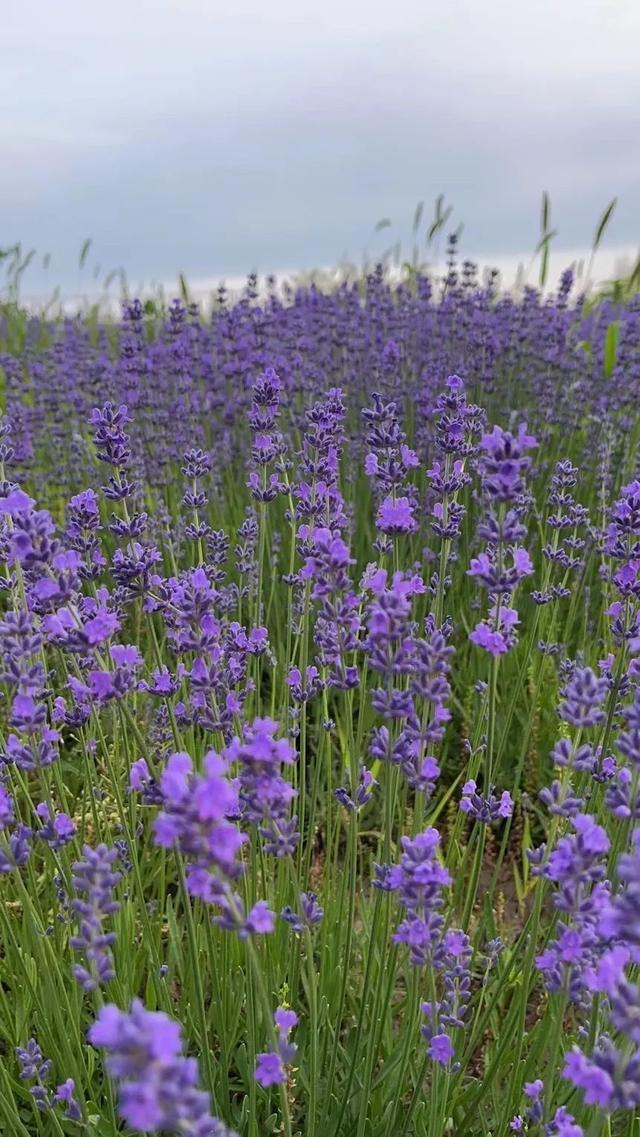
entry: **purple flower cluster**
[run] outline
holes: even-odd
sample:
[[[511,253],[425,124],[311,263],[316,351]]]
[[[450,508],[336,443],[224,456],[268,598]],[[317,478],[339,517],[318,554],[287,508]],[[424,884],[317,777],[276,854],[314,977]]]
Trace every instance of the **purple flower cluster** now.
[[[104,920],[119,911],[120,905],[114,898],[114,891],[122,875],[114,866],[119,860],[118,850],[100,844],[94,849],[84,846],[84,860],[76,862],[73,866],[72,884],[76,895],[72,901],[72,908],[79,918],[78,932],[69,941],[71,947],[84,954],[87,965],[76,964],[72,972],[86,992],[105,985],[115,976],[113,957],[111,948],[116,938],[115,932],[104,931]]]
[[[526,504],[524,480],[532,461],[525,452],[539,444],[522,423],[516,436],[497,426],[480,438],[478,465],[483,493],[487,503],[487,514],[478,528],[479,536],[487,542],[486,551],[471,560],[468,575],[476,578],[487,591],[491,600],[489,619],[478,623],[470,635],[471,641],[495,657],[504,654],[515,644],[517,637],[518,613],[509,603],[519,583],[534,571],[528,551],[518,544],[527,532],[521,518]]]
[[[576,1123],[573,1115],[563,1106],[559,1107],[549,1121],[544,1122],[544,1083],[540,1078],[532,1082],[524,1082],[524,1093],[528,1101],[525,1111],[528,1124],[525,1126],[524,1118],[519,1114],[510,1121],[510,1128],[512,1132],[517,1133],[534,1128],[540,1127],[546,1137],[584,1137],[584,1131],[581,1126]]]
[[[540,872],[555,884],[554,905],[561,917],[557,924],[555,937],[537,958],[536,965],[542,972],[549,990],[563,991],[574,1001],[580,1002],[589,991],[591,971],[597,963],[603,944],[600,928],[602,914],[608,903],[609,891],[606,882],[606,858],[611,843],[605,831],[589,814],[577,813],[571,819],[572,833],[560,839],[541,869],[534,868],[534,872]]]
[[[426,617],[424,635],[419,634],[413,616],[413,598],[426,592],[421,577],[395,574],[389,585],[385,570],[378,570],[369,580],[368,585],[373,594],[367,613],[367,638],[365,642],[370,667],[378,674],[384,686],[371,688],[372,706],[394,729],[386,725],[374,729],[370,745],[371,757],[400,767],[410,786],[430,796],[440,772],[439,764],[430,750],[442,740],[450,714],[446,704],[450,695],[449,674],[453,649],[448,643],[451,626],[437,627],[432,616]]]
[[[315,401],[310,409],[306,411],[302,447],[299,453],[298,478],[292,488],[295,505],[295,518],[302,529],[328,528],[335,532],[341,532],[346,524],[345,506],[340,486],[340,466],[344,437],[344,422],[346,411],[342,389],[330,388],[325,397]]]
[[[250,662],[268,650],[267,630],[259,625],[248,630],[238,621],[226,618],[223,612],[225,598],[211,582],[206,566],[187,571],[161,584],[159,597],[152,604],[163,612],[171,644],[176,655],[182,658],[173,674],[169,669],[156,671],[147,683],[147,690],[161,697],[174,694],[181,679],[185,696],[175,706],[176,716],[182,725],[196,724],[208,731],[220,731],[226,739],[232,736],[235,717],[239,715],[252,685],[249,676]]]
[[[0,874],[7,874],[18,868],[23,867],[27,862],[31,854],[31,840],[33,836],[32,829],[16,820],[15,813],[14,801],[4,785],[0,781]]]
[[[182,504],[191,512],[191,520],[185,529],[185,535],[191,540],[197,543],[199,557],[202,561],[203,551],[203,542],[208,540],[212,534],[211,526],[200,517],[200,512],[205,509],[209,502],[206,490],[200,487],[199,483],[211,470],[211,457],[196,446],[185,451],[182,472],[188,482],[189,487],[185,492],[182,499]]]
[[[324,912],[318,901],[316,893],[310,891],[299,894],[299,915],[290,906],[286,906],[281,913],[281,918],[292,927],[296,933],[302,933],[305,928],[311,929],[319,924],[324,916]]]
[[[63,848],[73,840],[77,831],[77,827],[73,819],[63,812],[54,812],[46,802],[41,802],[36,808],[36,813],[41,823],[41,827],[38,832],[38,836],[44,840],[51,849],[56,851]]]
[[[238,791],[228,776],[228,762],[211,751],[205,756],[202,774],[195,774],[191,757],[187,753],[180,752],[170,755],[160,778],[160,790],[162,797],[162,808],[153,822],[156,843],[165,847],[177,847],[190,862],[187,881],[193,894],[211,900],[218,886],[214,876],[208,881],[209,870],[221,872],[225,877],[232,878],[240,874],[241,868],[236,858],[245,838],[228,818],[238,813]]]
[[[95,580],[101,575],[107,563],[99,534],[102,529],[98,497],[93,489],[87,489],[71,497],[67,506],[67,523],[64,535],[67,546],[80,555],[81,561],[78,567],[79,577],[84,580]]]
[[[297,1024],[298,1018],[295,1011],[280,1007],[274,1014],[274,1019],[277,1035],[277,1044],[276,1049],[258,1054],[254,1078],[264,1087],[279,1083],[286,1083],[288,1077],[286,1068],[292,1064],[298,1047],[288,1039],[292,1030]]]
[[[500,295],[494,277],[481,286],[473,264],[458,265],[456,236],[448,242],[446,278],[387,279],[380,268],[329,290],[250,282],[236,304],[221,287],[209,314],[188,303],[127,302],[121,321],[28,318],[13,301],[0,310],[1,388],[14,427],[0,420],[0,873],[4,894],[3,999],[20,995],[25,1043],[10,1060],[3,1106],[11,1132],[123,1126],[129,1131],[224,1137],[225,1123],[289,1135],[327,1125],[335,1137],[371,1131],[493,1132],[526,1130],[542,1137],[581,1137],[604,1126],[621,1133],[640,1109],[640,764],[640,486],[635,451],[640,385],[640,302],[570,299],[572,276],[566,273],[556,294]],[[89,1039],[103,1050],[120,1106],[83,1042],[87,1017],[97,1014]],[[529,863],[505,912],[499,883],[528,850]],[[419,1013],[427,1060],[423,1076],[411,1056]],[[36,1038],[74,1074],[60,1085]],[[189,1051],[198,1039],[204,1061],[202,1081]],[[83,1019],[60,1038],[69,1006]],[[493,656],[488,685],[480,652]]]
[[[282,767],[293,765],[296,759],[295,751],[287,739],[278,739],[274,737],[280,726],[275,720],[258,718],[250,725],[246,724],[242,737],[236,737],[225,750],[225,758],[238,769],[240,811],[243,819],[250,824],[258,824],[264,851],[281,858],[294,852],[299,839],[296,827],[297,818],[288,816],[291,803],[297,792],[281,774]]]
[[[531,458],[527,455],[527,451],[538,446],[538,442],[533,436],[528,434],[526,424],[521,423],[516,434],[503,430],[499,425],[494,425],[491,431],[484,433],[480,441],[480,455],[478,464],[484,492],[488,499],[497,504],[515,503],[525,492],[525,476],[531,466]]]
[[[576,668],[572,673],[562,693],[563,700],[559,708],[559,716],[563,721],[580,730],[599,726],[604,722],[605,714],[602,705],[606,697],[609,685],[605,677],[598,678],[591,668]]]
[[[440,911],[443,905],[442,889],[451,883],[451,876],[439,859],[440,835],[436,829],[429,828],[415,838],[402,837],[403,852],[399,864],[391,868],[386,879],[386,886],[396,892],[407,915],[396,931],[393,941],[406,944],[409,948],[411,961],[414,966],[423,966],[432,958],[435,948],[440,944],[443,922],[443,918]]]
[[[442,541],[451,542],[459,538],[463,519],[465,515],[465,507],[459,500],[459,495],[472,480],[467,468],[469,460],[476,452],[477,437],[483,422],[483,414],[479,407],[467,403],[464,382],[458,375],[452,375],[446,380],[446,392],[438,396],[433,412],[438,416],[435,426],[435,447],[440,456],[427,471],[430,484],[430,493],[434,499],[431,505],[431,528]]]
[[[230,818],[240,816],[239,786],[228,776],[230,760],[211,751],[205,756],[203,774],[194,773],[192,758],[184,752],[171,755],[160,778],[162,807],[154,821],[154,839],[162,847],[177,849],[186,862],[185,882],[190,894],[222,910],[216,922],[243,937],[273,931],[274,917],[263,900],[258,902],[246,914],[241,898],[232,885],[243,873],[244,867],[238,856],[247,837]]]
[[[180,1025],[163,1013],[147,1011],[139,999],[134,999],[128,1012],[122,1011],[113,1004],[104,1005],[89,1032],[90,1043],[106,1051],[106,1070],[118,1086],[119,1110],[126,1124],[138,1132],[173,1132],[195,1137],[231,1137],[230,1131],[210,1113],[210,1095],[198,1088],[198,1066],[196,1060],[184,1056]]]
[[[450,1035],[457,1030],[465,1028],[470,1011],[472,947],[468,936],[460,930],[447,930],[434,956],[434,965],[440,974],[443,987],[443,997],[436,1002],[422,1002],[421,1009],[427,1021],[421,1029],[427,1044],[427,1053],[432,1060],[443,1066],[447,1066],[456,1054]]]
[[[365,472],[371,480],[375,497],[379,504],[376,517],[376,524],[379,534],[375,546],[381,555],[385,555],[392,547],[391,537],[413,533],[419,526],[414,514],[416,507],[416,492],[412,484],[407,482],[409,471],[419,466],[419,458],[415,451],[406,444],[406,434],[400,427],[397,411],[397,405],[394,401],[386,402],[380,393],[374,392],[372,397],[373,407],[363,409],[362,414],[367,427],[365,444],[369,450],[365,459]]]
[[[576,1045],[567,1053],[563,1075],[582,1091],[586,1105],[596,1104],[608,1112],[619,1110],[637,1110],[640,1106],[640,1029],[638,1023],[638,1007],[640,1003],[640,988],[634,966],[640,959],[640,832],[636,832],[632,851],[621,856],[617,869],[619,889],[615,892],[606,891],[604,901],[599,905],[597,929],[602,943],[599,955],[588,971],[587,980],[592,991],[603,993],[607,1000],[610,1024],[617,1037],[602,1031],[591,1054],[587,1055]]]
[[[44,1112],[50,1108],[49,1090],[45,1084],[50,1080],[53,1064],[51,1060],[43,1058],[42,1052],[35,1039],[31,1038],[25,1048],[17,1047],[16,1052],[20,1071],[19,1076],[21,1080],[32,1082],[29,1092],[39,1111]]]
[[[282,462],[285,446],[282,434],[275,428],[282,384],[274,368],[268,368],[255,382],[252,389],[252,403],[248,418],[253,437],[252,460],[256,468],[250,474],[247,484],[254,499],[263,504],[273,501],[278,495],[287,491],[287,487],[281,477]],[[270,467],[274,468],[273,472],[269,472]]]
[[[513,800],[509,791],[502,791],[499,798],[494,793],[490,791],[488,795],[483,795],[478,792],[475,780],[469,779],[463,787],[459,808],[472,819],[487,824],[492,824],[512,816],[513,808]]]
[[[551,478],[548,499],[549,511],[546,518],[546,525],[551,532],[551,539],[543,547],[542,551],[547,563],[548,574],[546,588],[532,591],[532,597],[536,604],[544,605],[556,600],[569,598],[571,590],[568,586],[572,577],[583,567],[586,539],[583,533],[589,522],[589,510],[576,502],[571,491],[578,481],[579,471],[568,459],[558,462]],[[555,574],[557,583],[551,583]]]
[[[61,1106],[64,1118],[76,1123],[84,1121],[82,1109],[76,1098],[76,1089],[74,1080],[70,1078],[52,1090],[50,1083],[52,1079],[53,1063],[51,1059],[44,1059],[41,1049],[33,1037],[24,1047],[16,1047],[15,1052],[18,1064],[20,1081],[33,1083],[29,1086],[29,1093],[39,1113],[46,1113],[57,1104]]]
[[[613,816],[619,820],[631,819],[637,822],[640,818],[640,686],[635,689],[633,702],[626,705],[623,711],[626,729],[620,731],[615,741],[617,750],[625,761],[616,772],[616,779],[606,790],[605,801]]]
[[[311,586],[311,598],[318,603],[319,610],[315,623],[314,636],[318,651],[318,660],[330,686],[345,691],[358,685],[358,670],[352,661],[354,654],[360,647],[360,598],[355,591],[349,573],[350,566],[354,564],[345,541],[330,529],[325,527],[317,527],[308,532],[305,544],[305,561],[299,575],[300,581],[308,581]]]

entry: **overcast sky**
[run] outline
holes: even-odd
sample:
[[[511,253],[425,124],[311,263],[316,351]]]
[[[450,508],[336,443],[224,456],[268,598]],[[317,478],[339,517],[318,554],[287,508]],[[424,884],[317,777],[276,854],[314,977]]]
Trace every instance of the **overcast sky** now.
[[[532,249],[537,241],[541,190],[549,190],[559,249],[588,247],[598,215],[615,194],[621,199],[607,239],[611,245],[634,247],[640,239],[640,3],[636,0],[371,0],[4,0],[0,4],[0,246],[17,241],[53,257],[47,281],[76,288],[78,251],[86,236],[94,241],[83,280],[98,262],[104,271],[123,264],[133,281],[171,280],[180,269],[192,278],[327,265],[344,254],[359,259],[377,220],[388,216],[394,226],[371,241],[372,254],[408,232],[417,201],[425,199],[425,224],[438,192],[456,207],[452,221],[464,221],[463,251],[474,256],[504,256]],[[46,284],[41,267],[28,277],[32,289]]]

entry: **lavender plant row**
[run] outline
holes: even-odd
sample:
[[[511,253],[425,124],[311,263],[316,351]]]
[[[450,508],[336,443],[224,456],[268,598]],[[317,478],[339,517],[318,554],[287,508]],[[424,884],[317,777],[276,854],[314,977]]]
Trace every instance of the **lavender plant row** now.
[[[158,1133],[197,1137],[405,1137],[640,1135],[640,414],[640,301],[587,308],[567,272],[555,297],[503,298],[466,263],[458,268],[452,242],[445,287],[389,285],[381,272],[325,295],[311,287],[259,299],[253,281],[235,304],[221,291],[212,316],[175,302],[164,317],[128,302],[121,321],[23,319],[0,325],[4,417],[0,431],[0,926],[0,1131],[14,1137]]]

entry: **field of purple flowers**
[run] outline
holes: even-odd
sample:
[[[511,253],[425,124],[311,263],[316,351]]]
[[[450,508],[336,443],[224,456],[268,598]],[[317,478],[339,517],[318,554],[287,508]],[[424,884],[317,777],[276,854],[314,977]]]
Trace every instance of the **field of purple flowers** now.
[[[464,1137],[640,1135],[640,606],[640,299],[587,305],[565,273],[557,295],[507,298],[451,256],[444,285],[423,276],[392,286],[381,271],[326,294],[312,287],[259,296],[253,280],[235,303],[221,291],[211,315],[176,301],[166,312],[130,301],[119,324],[91,317],[48,321],[14,311],[0,319],[0,378],[5,416],[0,425],[0,1132],[15,1137],[164,1133],[193,1137]]]

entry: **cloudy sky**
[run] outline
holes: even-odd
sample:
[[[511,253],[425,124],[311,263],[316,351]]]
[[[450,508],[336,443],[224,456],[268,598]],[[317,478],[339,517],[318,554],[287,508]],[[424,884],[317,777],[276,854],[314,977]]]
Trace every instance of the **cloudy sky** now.
[[[640,4],[635,0],[340,0],[2,0],[0,35],[0,246],[19,241],[53,257],[46,279],[39,264],[30,270],[29,288],[61,283],[69,290],[79,286],[78,251],[86,236],[94,240],[82,282],[98,263],[103,273],[122,264],[133,281],[171,280],[180,269],[193,279],[330,264],[343,255],[359,260],[377,220],[388,216],[394,227],[369,241],[372,255],[408,232],[417,201],[425,199],[425,220],[441,191],[456,209],[451,222],[465,221],[463,250],[481,258],[519,256],[537,241],[541,191],[549,190],[559,250],[588,248],[598,214],[615,194],[620,201],[607,238],[611,247],[634,249],[640,240]]]

